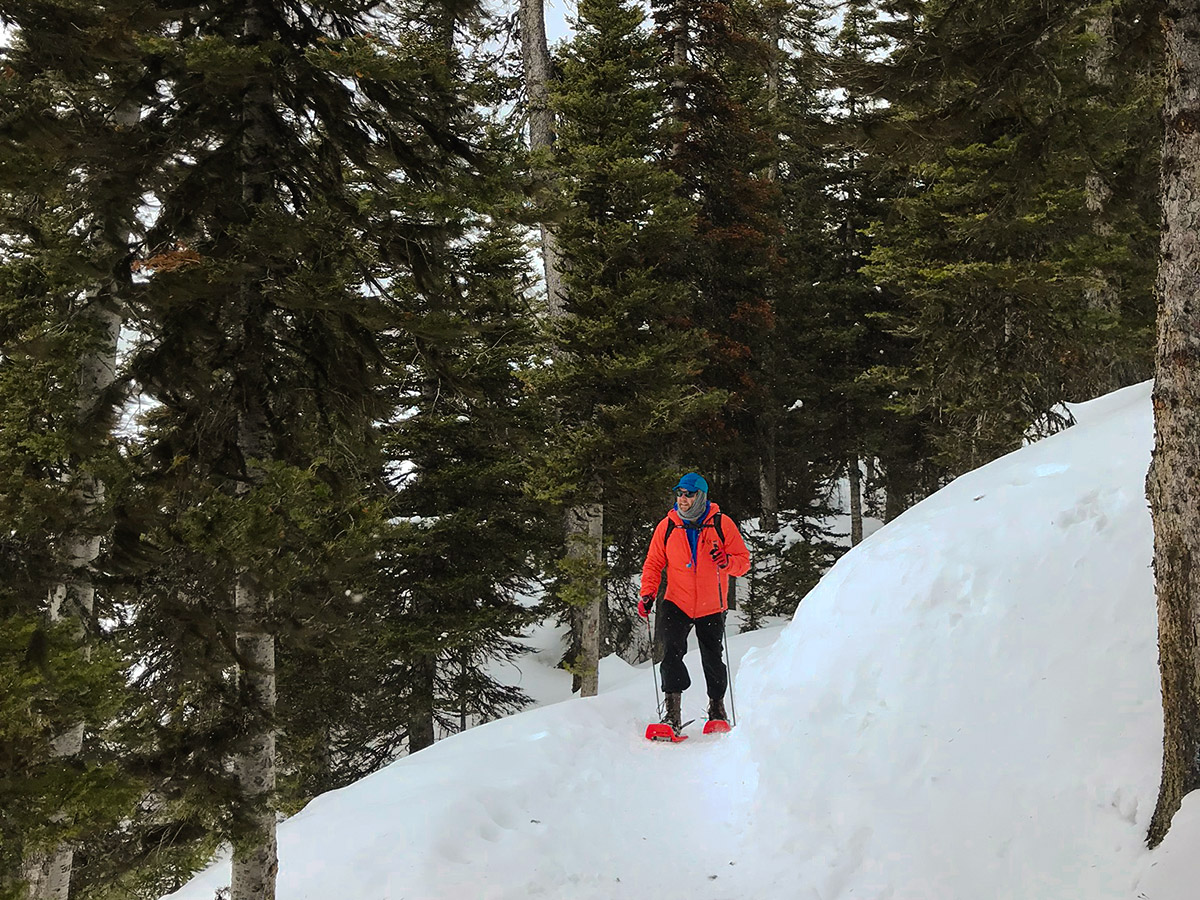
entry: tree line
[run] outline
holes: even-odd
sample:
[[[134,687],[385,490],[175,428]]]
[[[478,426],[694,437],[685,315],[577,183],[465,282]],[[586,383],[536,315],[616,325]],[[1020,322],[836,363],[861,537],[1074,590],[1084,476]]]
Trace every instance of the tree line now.
[[[489,674],[531,622],[555,615],[570,627],[565,666],[584,695],[595,692],[599,656],[640,653],[630,612],[646,542],[679,472],[696,468],[747,532],[758,565],[736,592],[745,628],[791,612],[844,546],[826,522],[847,492],[855,543],[866,515],[888,520],[956,475],[1070,423],[1064,406],[1153,374],[1164,47],[1158,7],[1115,0],[993,4],[980,0],[580,0],[570,39],[548,47],[540,1],[490,11],[468,2],[9,2],[0,7],[9,34],[0,56],[0,489],[0,897],[154,898],[177,887],[225,841],[234,846],[233,898],[274,896],[276,817],[453,732],[521,708],[529,698]]]

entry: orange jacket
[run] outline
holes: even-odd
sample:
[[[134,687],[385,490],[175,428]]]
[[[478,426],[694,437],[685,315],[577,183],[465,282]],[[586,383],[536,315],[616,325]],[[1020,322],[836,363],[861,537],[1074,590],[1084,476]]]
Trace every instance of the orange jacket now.
[[[724,537],[722,541],[713,524],[713,518],[721,510],[712,502],[701,527],[694,559],[683,520],[674,508],[658,524],[651,539],[642,574],[640,595],[645,596],[657,594],[665,568],[667,577],[665,597],[692,619],[724,611],[728,605],[728,576],[743,576],[750,568],[749,552],[735,524],[728,517],[722,516],[721,527]],[[725,570],[718,569],[710,554],[714,544],[721,545],[730,559]],[[668,521],[674,521],[674,526],[667,535]]]

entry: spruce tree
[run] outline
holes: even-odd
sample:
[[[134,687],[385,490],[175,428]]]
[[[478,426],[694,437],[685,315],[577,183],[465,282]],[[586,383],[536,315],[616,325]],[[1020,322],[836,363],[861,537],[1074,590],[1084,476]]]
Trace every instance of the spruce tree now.
[[[598,493],[605,499],[604,538],[611,592],[618,605],[609,615],[617,642],[623,644],[632,600],[625,586],[645,555],[647,530],[668,506],[666,489],[677,474],[675,458],[698,414],[713,403],[693,386],[706,341],[691,324],[692,294],[671,273],[691,233],[690,205],[678,196],[678,180],[658,164],[663,145],[660,102],[655,81],[655,44],[637,7],[621,0],[587,0],[579,5],[573,40],[562,49],[551,100],[558,122],[555,163],[565,197],[557,233],[564,262],[565,319],[549,322],[554,364],[532,374],[539,398],[556,413],[534,482],[538,495],[568,507]],[[556,592],[559,599],[572,603],[571,587],[583,573],[564,569]]]
[[[663,90],[672,97],[673,144],[668,167],[680,180],[680,194],[696,205],[696,228],[674,273],[696,292],[695,316],[710,345],[700,383],[705,391],[723,391],[728,398],[720,412],[698,427],[693,454],[731,514],[741,518],[762,510],[761,465],[772,456],[778,403],[773,391],[773,333],[777,322],[773,290],[781,270],[779,186],[768,174],[774,152],[765,93],[770,56],[757,10],[747,4],[662,2],[652,4],[663,44],[665,68]]]
[[[128,814],[129,783],[105,769],[119,802],[95,790],[106,748],[100,744],[123,700],[121,662],[100,626],[104,609],[102,543],[108,531],[111,500],[109,485],[123,468],[112,432],[122,396],[116,369],[117,340],[128,292],[130,248],[147,167],[160,157],[154,136],[139,114],[155,104],[156,74],[143,61],[137,43],[156,27],[141,3],[115,2],[80,10],[70,4],[10,5],[0,15],[14,32],[3,54],[3,117],[0,121],[0,345],[5,427],[0,452],[7,462],[2,504],[11,527],[3,555],[6,589],[4,628],[7,639],[26,638],[26,663],[3,680],[14,740],[34,742],[4,754],[12,766],[4,774],[10,786],[27,777],[29,791],[17,805],[33,809],[37,821],[3,839],[9,858],[0,871],[0,891],[21,881],[12,868],[16,854],[27,857],[29,888],[33,897],[65,897],[71,888],[74,850],[105,821]]]
[[[465,149],[444,109],[455,102],[421,42],[381,27],[382,4],[210,3],[176,14],[168,40],[155,45],[174,106],[161,124],[174,155],[156,190],[160,208],[149,234],[138,307],[149,325],[132,365],[141,385],[160,405],[152,416],[145,457],[155,480],[156,508],[169,510],[172,518],[143,527],[147,547],[165,563],[193,560],[196,579],[178,583],[189,567],[147,576],[177,583],[173,604],[209,614],[200,632],[215,642],[212,665],[231,658],[238,676],[234,693],[216,691],[219,745],[230,748],[235,781],[222,794],[234,847],[233,897],[273,895],[278,731],[289,689],[275,680],[284,644],[352,602],[380,530],[371,491],[379,460],[371,426],[385,417],[379,332],[404,326],[390,288],[394,272],[420,266],[421,225],[373,208],[396,180],[423,180]]]
[[[545,510],[526,493],[530,448],[538,440],[541,418],[518,373],[540,349],[533,306],[528,300],[525,248],[516,223],[518,138],[511,116],[463,113],[458,123],[477,148],[473,169],[451,168],[437,184],[400,189],[392,204],[419,212],[437,231],[424,277],[397,285],[406,313],[406,329],[389,337],[387,347],[396,416],[384,429],[385,449],[393,467],[389,479],[393,520],[378,579],[390,611],[377,629],[391,657],[377,691],[404,709],[390,740],[412,752],[429,745],[438,737],[522,708],[528,697],[497,679],[493,668],[522,652],[515,640],[538,612],[519,598],[530,593],[541,549],[550,541]],[[447,59],[460,92],[474,101],[475,109],[499,109],[512,89],[505,76],[506,61],[486,53],[469,60],[447,39]],[[409,671],[403,676],[393,660],[405,660]]]
[[[882,371],[906,412],[928,423],[937,461],[950,472],[962,471],[1016,447],[1025,435],[1060,428],[1056,405],[1111,386],[1114,371],[1123,384],[1147,371],[1152,193],[1144,176],[1154,143],[1146,138],[1153,104],[1143,58],[1144,10],[1119,9],[1108,63],[1117,81],[1103,85],[1090,75],[1094,8],[1080,4],[1007,6],[924,3],[887,25],[899,43],[877,87],[898,110],[879,147],[902,165],[909,187],[875,231],[869,274],[902,304],[885,315],[888,328],[912,347],[911,361]],[[1098,207],[1094,185],[1097,168],[1112,176],[1113,197]],[[1119,299],[1097,304],[1097,281],[1103,281]]]

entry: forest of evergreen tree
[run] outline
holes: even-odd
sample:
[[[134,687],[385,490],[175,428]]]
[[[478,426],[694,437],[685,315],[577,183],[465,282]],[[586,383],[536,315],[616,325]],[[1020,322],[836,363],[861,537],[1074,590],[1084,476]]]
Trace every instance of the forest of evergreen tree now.
[[[155,898],[179,886],[224,842],[235,846],[233,900],[274,896],[274,822],[321,792],[345,785],[443,736],[521,709],[529,698],[489,677],[489,663],[521,654],[518,638],[533,622],[557,616],[574,637],[562,664],[585,689],[601,654],[637,655],[636,584],[650,535],[680,474],[695,469],[748,538],[756,568],[735,587],[744,628],[790,613],[849,543],[861,540],[863,516],[889,520],[958,475],[1071,423],[1065,406],[1152,376],[1164,51],[1157,3],[1106,0],[577,0],[570,38],[552,47],[541,83],[524,70],[521,32],[541,3],[484,8],[466,0],[193,0],[3,0],[0,58],[0,836],[0,898]],[[832,512],[853,513],[847,536],[829,529]]]

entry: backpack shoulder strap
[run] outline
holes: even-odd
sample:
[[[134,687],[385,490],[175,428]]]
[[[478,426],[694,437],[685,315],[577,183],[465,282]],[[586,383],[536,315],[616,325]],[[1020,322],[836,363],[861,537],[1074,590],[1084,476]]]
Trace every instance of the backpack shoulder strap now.
[[[725,540],[722,523],[724,513],[718,512],[713,517],[711,523],[715,529],[722,546]],[[667,516],[667,525],[664,533],[663,544],[665,549],[668,540],[672,532],[677,526],[673,519]]]

